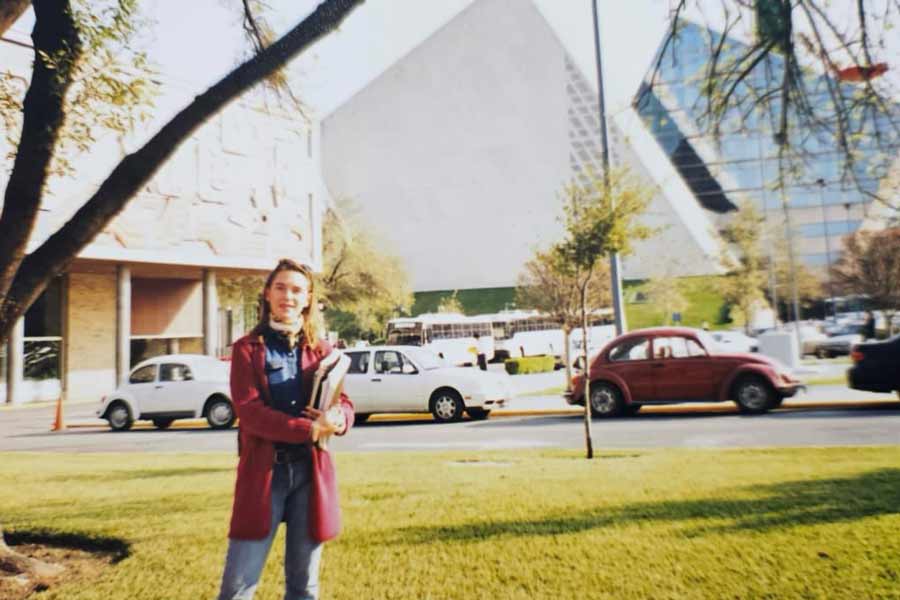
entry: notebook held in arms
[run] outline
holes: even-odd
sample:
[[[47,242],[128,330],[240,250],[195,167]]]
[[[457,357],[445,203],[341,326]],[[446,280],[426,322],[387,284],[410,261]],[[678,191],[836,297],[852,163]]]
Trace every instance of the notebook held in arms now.
[[[340,398],[344,380],[351,364],[351,359],[338,350],[334,348],[330,354],[321,360],[313,377],[312,394],[309,402],[309,406],[326,412],[327,418],[332,421],[343,422],[343,416],[340,405]],[[317,445],[322,448],[327,447],[327,437],[318,439]]]

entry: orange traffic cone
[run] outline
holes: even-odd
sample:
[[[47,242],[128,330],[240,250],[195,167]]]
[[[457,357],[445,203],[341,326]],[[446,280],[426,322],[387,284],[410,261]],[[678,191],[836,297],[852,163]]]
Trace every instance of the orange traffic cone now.
[[[66,428],[64,420],[63,402],[62,395],[57,401],[55,414],[55,418],[51,431],[58,431],[65,430]]]

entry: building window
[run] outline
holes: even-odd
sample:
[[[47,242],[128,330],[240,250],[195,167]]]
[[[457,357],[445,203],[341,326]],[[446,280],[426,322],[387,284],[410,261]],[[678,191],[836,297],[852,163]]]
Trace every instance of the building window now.
[[[56,279],[48,285],[45,290],[28,310],[24,318],[24,340],[23,377],[27,380],[52,380],[60,378],[60,363],[62,339],[61,323],[62,319],[62,289],[60,280]]]

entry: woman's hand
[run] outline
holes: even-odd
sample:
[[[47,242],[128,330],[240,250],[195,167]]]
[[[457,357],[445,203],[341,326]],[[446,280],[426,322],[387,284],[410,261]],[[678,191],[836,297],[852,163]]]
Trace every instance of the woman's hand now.
[[[315,443],[336,433],[342,432],[345,427],[343,412],[339,414],[340,422],[335,416],[335,411],[323,411],[310,407],[306,407],[301,415],[312,420],[311,440]]]

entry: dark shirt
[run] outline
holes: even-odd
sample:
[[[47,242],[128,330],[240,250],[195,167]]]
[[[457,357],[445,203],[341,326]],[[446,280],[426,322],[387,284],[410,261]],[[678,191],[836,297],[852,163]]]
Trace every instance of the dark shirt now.
[[[291,350],[285,336],[267,327],[263,334],[266,351],[266,373],[270,394],[272,408],[294,417],[300,416],[306,404],[306,399],[303,390],[299,360],[300,349],[298,344]],[[304,444],[297,444],[275,443],[276,448],[286,448],[295,449],[304,447]]]

